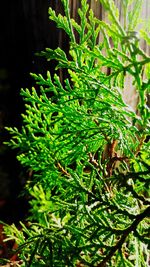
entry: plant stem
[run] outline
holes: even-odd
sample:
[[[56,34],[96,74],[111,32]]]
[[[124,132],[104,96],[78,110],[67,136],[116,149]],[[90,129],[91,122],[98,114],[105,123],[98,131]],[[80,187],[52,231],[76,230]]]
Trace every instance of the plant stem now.
[[[101,263],[96,266],[98,267],[104,267],[106,263],[110,260],[117,250],[121,249],[122,246],[125,241],[125,240],[132,231],[134,232],[136,229],[139,223],[150,214],[150,206],[149,206],[144,210],[145,211],[137,215],[135,220],[134,221],[124,232],[122,236],[116,245],[112,247],[112,248],[107,256],[103,259]]]

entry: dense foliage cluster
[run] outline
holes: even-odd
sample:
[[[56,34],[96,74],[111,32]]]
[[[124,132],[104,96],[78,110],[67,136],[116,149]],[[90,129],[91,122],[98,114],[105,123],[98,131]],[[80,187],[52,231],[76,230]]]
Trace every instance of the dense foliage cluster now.
[[[148,216],[150,212],[150,202],[148,193],[150,169],[150,160],[148,135],[150,127],[149,122],[150,113],[147,104],[147,97],[150,86],[150,57],[140,49],[140,33],[145,42],[150,43],[146,29],[141,31],[138,36],[135,29],[139,16],[139,7],[142,1],[135,1],[135,8],[131,11],[130,4],[134,1],[122,0],[122,8],[125,15],[124,27],[119,21],[119,12],[113,0],[100,0],[108,15],[108,22],[101,21],[95,17],[86,0],[81,0],[81,7],[78,11],[79,20],[77,21],[70,17],[69,0],[62,0],[65,15],[57,14],[50,7],[49,12],[50,19],[56,22],[57,27],[64,29],[69,38],[69,51],[65,52],[60,48],[53,50],[48,48],[40,54],[50,60],[58,61],[54,77],[48,71],[46,76],[31,74],[36,82],[36,88],[21,90],[21,94],[26,102],[26,112],[23,116],[23,126],[21,130],[14,128],[8,129],[12,135],[9,145],[19,151],[18,159],[32,174],[32,178],[27,183],[27,189],[30,195],[31,213],[27,227],[23,223],[21,232],[13,225],[5,228],[9,240],[15,238],[19,246],[20,257],[26,267],[56,266],[91,266],[95,267],[109,266],[146,267],[149,263],[149,231]],[[123,100],[123,92],[129,90],[127,78],[131,79],[139,98],[136,112]],[[59,74],[61,69],[65,70],[65,78],[61,79]]]

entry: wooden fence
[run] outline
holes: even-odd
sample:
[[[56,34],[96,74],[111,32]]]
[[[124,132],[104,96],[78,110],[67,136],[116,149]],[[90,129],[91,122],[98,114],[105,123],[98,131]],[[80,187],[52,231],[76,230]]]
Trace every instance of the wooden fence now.
[[[138,95],[135,89],[132,84],[132,80],[130,77],[126,77],[125,84],[124,95],[124,99],[128,105],[129,104],[135,111],[137,105],[138,99]],[[107,21],[107,15],[99,0],[88,0],[89,5],[92,9],[97,17],[102,20]],[[142,5],[140,20],[141,20],[140,25],[146,21],[150,20],[149,19],[150,13],[150,0],[140,0],[143,2]],[[77,10],[80,6],[81,4],[81,0],[70,0],[70,7],[71,15],[72,17],[77,19]],[[119,10],[120,18],[119,18],[122,25],[124,25],[124,19],[123,15],[122,2],[124,0],[114,0],[114,2],[118,8]],[[150,55],[150,46],[148,46],[144,40],[141,40],[141,47],[146,53]],[[62,48],[65,41],[64,36],[62,32],[60,30],[59,37],[59,44]],[[131,5],[131,9],[134,9],[134,4]],[[57,11],[60,11],[60,9],[58,10],[58,5],[56,8]],[[150,24],[149,27],[150,29]]]

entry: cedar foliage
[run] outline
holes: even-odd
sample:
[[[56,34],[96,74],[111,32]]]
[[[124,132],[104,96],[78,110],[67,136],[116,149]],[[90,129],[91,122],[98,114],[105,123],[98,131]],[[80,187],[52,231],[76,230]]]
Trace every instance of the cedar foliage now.
[[[9,145],[13,148],[18,150],[18,159],[24,167],[32,171],[32,179],[27,182],[26,189],[31,197],[30,203],[31,207],[28,227],[21,222],[22,230],[18,230],[15,225],[4,227],[9,239],[15,239],[19,246],[18,250],[24,266],[28,267],[55,266],[95,266],[146,267],[149,263],[149,227],[148,216],[150,212],[149,188],[150,160],[148,135],[150,127],[149,122],[150,113],[147,104],[147,97],[150,86],[150,57],[141,50],[139,36],[135,30],[140,15],[139,6],[140,1],[135,1],[134,17],[129,5],[134,1],[123,0],[122,7],[126,16],[124,27],[119,23],[119,12],[113,0],[99,0],[108,14],[108,22],[101,21],[94,16],[93,11],[89,10],[88,1],[82,0],[78,11],[79,23],[70,17],[69,0],[62,0],[65,15],[57,14],[50,7],[49,12],[50,19],[56,22],[57,27],[63,29],[69,37],[69,49],[68,54],[60,48],[53,50],[48,48],[40,54],[48,59],[57,61],[56,73],[52,77],[48,70],[46,77],[39,74],[31,74],[36,81],[36,89],[21,89],[21,94],[26,104],[26,113],[22,115],[23,119],[22,129],[12,128],[8,129],[12,136]],[[123,99],[123,91],[127,85],[125,81],[126,77],[131,77],[135,88],[139,96],[139,100],[136,113]],[[149,37],[146,30],[142,29],[142,36],[149,43]],[[66,77],[62,80],[58,74],[65,69]]]

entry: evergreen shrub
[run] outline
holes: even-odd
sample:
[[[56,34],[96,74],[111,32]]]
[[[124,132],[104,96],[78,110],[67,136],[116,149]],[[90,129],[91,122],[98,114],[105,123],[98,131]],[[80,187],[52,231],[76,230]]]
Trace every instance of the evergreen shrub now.
[[[146,28],[136,31],[140,15],[140,8],[142,1],[121,0],[124,17],[124,26],[119,21],[119,12],[113,0],[100,0],[107,13],[107,22],[99,20],[89,8],[88,1],[81,0],[81,6],[78,10],[78,22],[70,17],[69,0],[62,0],[64,14],[56,14],[54,10],[49,9],[49,17],[56,25],[67,33],[69,40],[69,51],[64,51],[59,47],[53,50],[49,48],[39,54],[49,61],[57,61],[56,73],[52,76],[48,70],[47,75],[31,74],[35,81],[36,88],[21,90],[21,94],[25,102],[26,112],[22,115],[23,121],[22,129],[12,128],[8,129],[12,136],[9,145],[13,148],[18,150],[18,159],[33,175],[26,184],[26,189],[30,197],[30,215],[25,224],[21,223],[22,230],[18,230],[15,225],[5,226],[5,231],[8,239],[15,239],[19,246],[18,249],[20,257],[23,261],[23,266],[30,267],[51,266],[49,267],[94,266],[147,267],[149,263],[149,224],[148,217],[150,213],[149,187],[150,171],[149,134],[150,126],[149,122],[148,91],[150,87],[150,58],[141,48],[140,41],[141,37],[149,45],[150,39]],[[127,84],[128,79],[132,80],[132,84],[138,95],[138,100],[136,112],[123,98],[124,91],[131,91],[131,85]],[[131,10],[131,2],[135,8]]]

